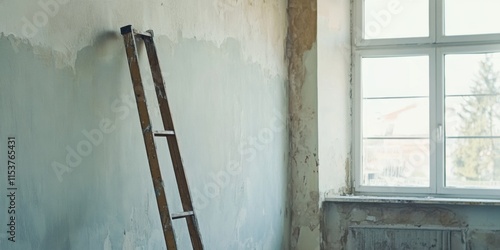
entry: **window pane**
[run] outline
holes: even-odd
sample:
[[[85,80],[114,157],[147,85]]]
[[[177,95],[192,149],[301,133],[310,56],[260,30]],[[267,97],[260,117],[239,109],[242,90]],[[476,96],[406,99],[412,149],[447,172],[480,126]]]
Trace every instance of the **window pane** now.
[[[362,130],[363,146],[362,185],[373,186],[388,186],[425,187],[429,186],[429,144],[428,139],[429,131],[429,55],[409,56],[366,58],[361,58],[361,71],[363,126]],[[396,137],[418,137],[414,139],[405,139]]]
[[[375,58],[361,58],[361,83],[363,87],[363,97],[392,97],[415,96],[428,96],[429,90],[429,57],[426,55],[422,56],[393,57]]]
[[[370,137],[381,136],[388,137],[394,136],[417,137],[428,137],[429,131],[429,103],[428,98],[409,98],[403,99],[398,98],[394,99],[385,99],[363,100],[363,137]]]
[[[472,54],[450,55],[445,55],[445,90],[446,94],[445,101],[446,125],[446,132],[447,136],[496,136],[500,135],[500,82],[498,78],[500,71],[500,53],[483,54]]]
[[[363,139],[363,156],[362,179],[362,185],[369,186],[425,187],[429,187],[429,140],[425,139],[404,140],[394,139],[377,140],[367,139]]]
[[[468,95],[467,96],[455,97],[446,97],[446,136],[500,136],[500,96]]]
[[[458,35],[487,34],[496,33],[500,33],[500,26],[497,24],[500,23],[500,15],[498,15],[500,8],[500,1],[496,0],[445,0],[445,35],[449,36]]]
[[[446,139],[446,186],[450,187],[471,188],[500,188],[500,139]]]
[[[453,54],[445,55],[445,85],[446,95],[482,94],[498,93],[499,86],[497,78],[500,71],[500,53],[479,53],[477,54]]]
[[[363,39],[370,39],[395,38],[423,37],[429,37],[429,0],[364,0]]]

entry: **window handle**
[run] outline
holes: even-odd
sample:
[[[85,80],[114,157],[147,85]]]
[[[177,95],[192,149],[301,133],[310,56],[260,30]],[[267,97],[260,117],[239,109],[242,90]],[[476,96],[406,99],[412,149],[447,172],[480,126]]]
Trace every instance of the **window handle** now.
[[[443,140],[443,136],[444,136],[443,132],[443,128],[442,124],[438,124],[436,134],[436,138],[438,142],[442,142]]]

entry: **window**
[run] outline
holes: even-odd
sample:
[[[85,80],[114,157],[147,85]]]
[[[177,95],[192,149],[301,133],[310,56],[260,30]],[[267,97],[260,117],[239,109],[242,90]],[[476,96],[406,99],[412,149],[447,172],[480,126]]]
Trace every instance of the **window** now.
[[[354,4],[353,24],[353,74],[354,143],[355,187],[357,193],[403,194],[462,197],[500,198],[500,14],[500,0],[356,0]]]

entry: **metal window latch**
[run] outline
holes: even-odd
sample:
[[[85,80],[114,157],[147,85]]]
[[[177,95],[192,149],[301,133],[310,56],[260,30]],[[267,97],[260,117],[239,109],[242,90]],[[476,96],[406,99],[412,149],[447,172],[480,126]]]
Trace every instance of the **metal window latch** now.
[[[438,142],[442,142],[443,140],[444,133],[443,132],[443,128],[442,124],[438,124],[436,132],[436,141]]]

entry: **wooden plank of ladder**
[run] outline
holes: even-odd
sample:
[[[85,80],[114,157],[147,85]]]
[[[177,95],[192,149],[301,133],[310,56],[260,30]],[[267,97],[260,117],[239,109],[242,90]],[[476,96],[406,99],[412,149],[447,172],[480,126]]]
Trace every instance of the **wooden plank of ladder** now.
[[[161,175],[159,164],[157,156],[153,133],[151,129],[151,124],[147,107],[146,98],[144,94],[144,90],[138,62],[138,57],[135,39],[131,26],[125,26],[120,29],[124,39],[126,52],[136,100],[142,130],[151,174],[154,188],[163,231],[166,244],[168,250],[177,249],[172,223],[164,189],[163,181]]]
[[[181,217],[186,219],[193,249],[196,250],[201,250],[203,247],[196,218],[193,207],[191,197],[188,186],[177,140],[174,130],[174,126],[167,98],[164,82],[159,64],[157,53],[153,38],[153,34],[151,31],[149,36],[141,36],[144,41],[151,69],[152,76],[155,88],[164,127],[165,131],[172,131],[171,136],[166,136],[172,161],[182,205],[185,216]]]

